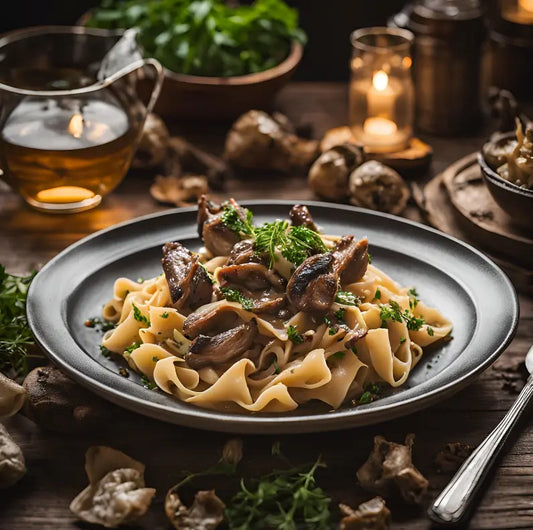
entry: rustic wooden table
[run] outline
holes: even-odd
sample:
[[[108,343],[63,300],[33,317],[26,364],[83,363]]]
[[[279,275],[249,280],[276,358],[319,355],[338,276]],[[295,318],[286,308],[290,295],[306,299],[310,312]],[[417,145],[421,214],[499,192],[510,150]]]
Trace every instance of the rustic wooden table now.
[[[146,463],[146,483],[158,489],[154,503],[137,528],[155,529],[170,528],[163,511],[164,495],[182,469],[200,470],[216,462],[228,435],[201,431],[169,424],[117,409],[112,423],[104,431],[82,436],[67,436],[44,431],[20,414],[4,422],[23,450],[27,461],[28,473],[18,484],[0,495],[0,528],[12,530],[80,528],[68,508],[70,501],[86,484],[84,453],[90,445],[110,445]],[[333,498],[335,505],[340,501],[354,505],[372,496],[357,487],[355,472],[369,454],[374,435],[381,434],[391,441],[402,442],[408,432],[416,433],[414,462],[430,481],[430,497],[434,498],[451,477],[451,473],[437,473],[434,462],[435,454],[448,442],[462,442],[475,446],[489,433],[510,407],[523,380],[517,369],[533,340],[533,300],[517,287],[520,298],[520,322],[516,337],[501,358],[466,389],[434,407],[401,419],[367,427],[336,432],[283,436],[244,436],[244,468],[251,472],[269,469],[271,444],[279,440],[283,451],[294,464],[314,461],[320,453],[328,467],[318,475],[319,482]],[[153,177],[131,174],[96,210],[68,216],[52,216],[29,210],[19,197],[6,188],[0,188],[0,260],[10,273],[21,274],[42,265],[64,248],[86,235],[115,223],[167,208],[153,201],[148,191]],[[471,529],[490,529],[533,528],[533,425],[525,419],[511,438],[485,486],[477,508],[469,524]],[[347,113],[346,85],[293,83],[281,93],[276,105],[296,121],[313,125],[314,136],[318,138],[329,128],[344,124]],[[313,198],[302,176],[271,179],[241,178],[229,182],[224,195],[238,198],[284,198],[302,201]],[[458,139],[426,138],[435,149],[431,174],[441,170],[455,160],[479,148],[486,130],[474,135]],[[426,529],[432,527],[423,508],[412,508],[391,500],[393,529]],[[220,153],[225,126],[205,125],[184,132],[189,139]]]

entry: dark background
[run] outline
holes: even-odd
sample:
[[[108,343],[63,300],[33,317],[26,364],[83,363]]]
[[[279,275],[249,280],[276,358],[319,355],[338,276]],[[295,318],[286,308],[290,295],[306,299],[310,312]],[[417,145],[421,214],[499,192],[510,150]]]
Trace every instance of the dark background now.
[[[295,75],[295,79],[306,80],[335,81],[348,79],[349,58],[351,51],[349,36],[354,29],[375,25],[385,25],[389,17],[401,9],[407,0],[287,0],[288,4],[298,9],[300,16],[300,25],[308,34],[308,41],[303,59]],[[13,29],[44,24],[74,24],[83,13],[100,2],[96,0],[15,0],[10,3],[9,10],[3,10],[0,20],[0,29],[2,33]]]

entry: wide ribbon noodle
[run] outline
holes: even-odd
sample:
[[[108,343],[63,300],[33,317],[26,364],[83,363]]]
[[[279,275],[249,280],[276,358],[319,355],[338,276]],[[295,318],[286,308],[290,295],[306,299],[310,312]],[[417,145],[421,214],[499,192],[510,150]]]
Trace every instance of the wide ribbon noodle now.
[[[184,282],[176,292],[183,298],[176,302],[171,293],[174,284],[163,274],[141,282],[119,277],[115,282],[113,296],[104,306],[103,317],[117,326],[104,335],[102,346],[126,359],[130,367],[141,374],[163,391],[181,400],[201,407],[228,411],[279,412],[290,411],[311,400],[320,400],[335,409],[346,403],[356,404],[369,385],[377,383],[398,387],[405,383],[411,371],[421,358],[425,347],[449,335],[453,325],[436,310],[419,301],[415,291],[402,287],[376,266],[366,263],[362,277],[354,282],[344,284],[340,273],[335,298],[326,311],[296,310],[300,301],[289,292],[292,274],[298,273],[305,263],[294,271],[279,254],[269,269],[290,282],[287,288],[289,301],[282,304],[285,309],[272,313],[256,310],[234,296],[231,301],[220,285],[224,283],[224,273],[232,259],[230,255],[215,255],[209,247],[190,254],[210,277],[214,287],[210,299],[196,308],[194,292],[189,292],[189,303],[183,304]],[[221,362],[203,361],[210,352],[196,354],[201,363],[190,362],[193,343],[204,340],[213,348],[225,340],[224,330],[211,331],[211,335],[221,333],[219,342],[209,343],[212,338],[204,335],[188,336],[183,326],[187,318],[211,319],[216,314],[218,324],[234,329],[237,324],[254,324],[254,338],[236,358],[230,350]],[[328,254],[338,252],[340,237],[319,234]],[[250,236],[240,232],[238,240]],[[319,259],[313,253],[308,261]]]

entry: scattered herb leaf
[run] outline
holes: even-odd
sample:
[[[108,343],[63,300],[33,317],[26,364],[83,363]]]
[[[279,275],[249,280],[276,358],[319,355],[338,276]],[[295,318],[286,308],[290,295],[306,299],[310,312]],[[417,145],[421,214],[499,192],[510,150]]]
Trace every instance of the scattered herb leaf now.
[[[140,310],[136,305],[132,303],[132,306],[134,314],[134,318],[135,320],[145,324],[148,328],[150,326],[150,322],[148,318],[142,314]]]
[[[158,387],[156,383],[151,381],[147,376],[143,374],[141,378],[142,385],[146,388],[150,390],[156,390]]]
[[[253,311],[253,300],[250,299],[244,296],[236,289],[229,288],[225,287],[222,287],[221,290],[226,300],[241,303],[242,307],[247,311]]]
[[[434,331],[432,327],[428,326],[426,326],[426,329],[429,336],[433,337],[434,335]]]
[[[130,354],[136,349],[137,349],[141,346],[142,342],[135,342],[135,343],[129,346],[125,349],[125,353],[129,353]]]
[[[160,316],[161,318],[166,319],[167,319],[169,315],[168,311],[163,312]]]
[[[253,215],[250,210],[243,208],[244,216],[232,205],[229,204],[224,207],[221,217],[222,222],[233,231],[241,235],[241,234],[253,236],[255,232],[253,224]]]
[[[346,309],[344,308],[339,308],[334,314],[336,318],[340,321],[344,322],[345,312],[346,314]]]
[[[348,291],[338,291],[336,295],[335,301],[341,304],[354,306],[358,306],[360,302],[359,298],[352,293]]]
[[[384,326],[387,320],[390,320],[400,322],[404,321],[408,330],[417,331],[425,324],[425,320],[423,318],[414,316],[407,308],[403,312],[397,301],[392,300],[387,304],[380,305],[380,317]]]
[[[379,288],[377,288],[375,293],[374,298],[380,300],[381,298],[381,292]]]
[[[293,325],[289,325],[287,328],[287,333],[288,337],[293,343],[297,344],[301,344],[304,340],[303,336],[299,333],[297,327]]]
[[[274,370],[275,374],[279,374],[281,371],[281,370],[276,358],[274,358],[273,361]]]
[[[346,351],[338,351],[336,352],[329,357],[340,360],[344,358],[346,354]]]

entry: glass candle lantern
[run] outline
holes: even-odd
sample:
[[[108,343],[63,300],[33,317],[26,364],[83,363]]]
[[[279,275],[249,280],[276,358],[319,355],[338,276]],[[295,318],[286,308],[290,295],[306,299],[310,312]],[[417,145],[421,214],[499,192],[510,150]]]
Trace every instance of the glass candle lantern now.
[[[369,152],[394,152],[406,147],[412,137],[414,92],[411,74],[411,64],[410,47],[414,37],[410,31],[396,28],[376,27],[356,30],[351,35],[353,50],[351,68],[349,124],[353,135]]]
[[[501,7],[502,17],[507,20],[516,24],[533,25],[533,0],[501,0]]]

